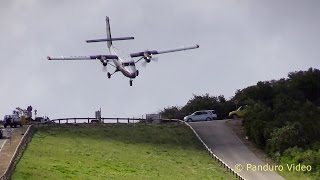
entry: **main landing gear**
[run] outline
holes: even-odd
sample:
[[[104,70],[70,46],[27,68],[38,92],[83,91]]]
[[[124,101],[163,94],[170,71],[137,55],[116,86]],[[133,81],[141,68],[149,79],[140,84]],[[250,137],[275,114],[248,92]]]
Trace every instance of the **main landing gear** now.
[[[113,74],[119,71],[119,69],[116,69],[112,74],[108,72],[107,75],[109,79],[110,79]]]

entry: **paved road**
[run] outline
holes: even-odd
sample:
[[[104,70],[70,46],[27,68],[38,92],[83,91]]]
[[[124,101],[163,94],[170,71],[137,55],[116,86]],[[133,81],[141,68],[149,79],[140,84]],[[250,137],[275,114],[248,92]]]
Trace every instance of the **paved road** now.
[[[11,130],[11,135],[12,137],[12,133],[17,129],[19,128],[9,128],[5,129],[5,128],[2,127],[2,131],[3,135],[2,139],[0,139],[0,152],[1,150],[1,149],[6,141],[6,140],[10,140],[7,138],[9,137],[8,134],[8,129],[9,129],[10,132]]]
[[[284,179],[274,171],[258,171],[258,166],[255,172],[253,168],[246,167],[251,165],[261,166],[266,165],[250,151],[234,133],[229,127],[225,124],[226,120],[221,120],[219,121],[213,121],[193,122],[189,123],[208,146],[215,154],[232,168],[235,169],[236,164],[241,164],[243,168],[239,173],[243,177],[248,180],[277,180]]]
[[[3,136],[1,140],[0,138],[0,152],[6,140],[5,137],[6,139],[7,134],[5,129],[1,129],[3,133],[4,138]]]
[[[0,139],[0,152],[2,148],[5,141],[5,139]]]

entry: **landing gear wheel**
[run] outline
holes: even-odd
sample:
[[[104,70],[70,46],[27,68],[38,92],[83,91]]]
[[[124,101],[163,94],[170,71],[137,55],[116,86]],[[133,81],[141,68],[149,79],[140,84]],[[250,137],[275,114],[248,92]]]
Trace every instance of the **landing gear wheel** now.
[[[139,70],[136,71],[136,76],[140,75],[139,74]]]
[[[134,81],[130,80],[130,86],[132,86],[132,82]]]
[[[111,75],[108,71],[107,75],[110,80],[111,76]]]

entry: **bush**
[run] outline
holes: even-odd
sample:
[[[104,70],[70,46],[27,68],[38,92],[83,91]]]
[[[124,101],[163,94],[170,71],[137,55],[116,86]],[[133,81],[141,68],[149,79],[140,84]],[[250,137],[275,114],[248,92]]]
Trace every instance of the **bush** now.
[[[266,127],[269,121],[272,120],[272,116],[271,109],[267,107],[267,106],[260,102],[256,102],[253,106],[249,106],[244,117],[244,123],[243,123],[245,128],[246,134],[258,147],[263,148],[265,147],[266,143],[266,137],[269,135],[265,133],[268,132]]]
[[[320,176],[320,164],[319,166],[320,158],[320,149],[316,150],[310,149],[304,150],[295,146],[295,147],[286,149],[281,158],[280,162],[283,164],[297,164],[310,165],[312,168],[311,172],[315,175],[318,176]]]
[[[277,152],[281,154],[287,149],[295,146],[302,147],[305,143],[305,139],[302,134],[301,129],[301,125],[298,123],[293,123],[295,124],[290,124],[274,130],[271,134],[271,138],[267,142],[267,149],[266,149],[269,154],[273,154]]]

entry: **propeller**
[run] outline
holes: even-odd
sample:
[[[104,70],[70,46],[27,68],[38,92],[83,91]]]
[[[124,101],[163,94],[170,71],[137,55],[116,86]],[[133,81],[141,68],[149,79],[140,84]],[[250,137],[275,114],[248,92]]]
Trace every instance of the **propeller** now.
[[[152,59],[150,59],[154,62],[158,62],[159,61],[159,57],[152,57]]]
[[[143,68],[144,67],[145,68],[147,64],[147,61],[143,61],[141,64]]]
[[[151,57],[150,59],[146,60],[145,60],[140,64],[144,67],[146,67],[148,63],[152,62],[150,61],[154,62],[158,62],[159,58],[157,57]]]
[[[102,66],[102,70],[103,72],[107,72],[107,66]]]
[[[142,62],[142,66],[145,67],[146,67],[147,63],[150,63],[151,61],[156,62],[158,62],[158,57],[153,57],[149,50],[145,50],[144,53],[143,57],[141,57],[145,60]]]
[[[107,68],[108,60],[104,60],[102,57],[101,62],[103,66],[102,69],[103,72],[107,72]]]

